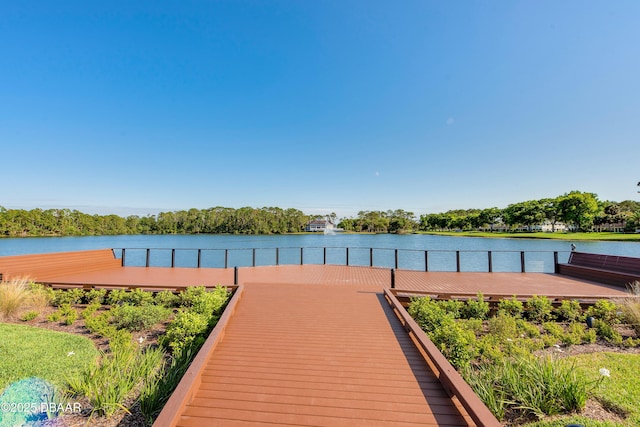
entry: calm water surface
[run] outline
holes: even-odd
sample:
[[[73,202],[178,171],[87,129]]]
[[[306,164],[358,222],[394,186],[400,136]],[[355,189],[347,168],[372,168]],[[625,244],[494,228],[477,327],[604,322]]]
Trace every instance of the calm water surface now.
[[[299,235],[250,236],[238,235],[140,235],[28,238],[12,238],[0,239],[0,256],[37,253],[44,253],[109,248],[115,248],[117,256],[121,255],[120,248],[126,248],[126,265],[146,265],[146,248],[151,248],[150,266],[169,266],[171,262],[171,249],[176,249],[175,266],[195,267],[197,263],[197,249],[201,249],[201,266],[206,267],[223,267],[226,261],[228,266],[270,265],[277,264],[299,264],[301,253],[305,264],[320,264],[324,262],[331,264],[346,264],[346,248],[349,248],[349,265],[369,265],[372,260],[370,248],[373,248],[373,265],[390,268],[395,266],[395,249],[398,249],[398,268],[425,270],[425,251],[428,251],[428,269],[435,271],[456,271],[456,251],[460,251],[461,271],[487,271],[488,261],[487,251],[492,251],[492,271],[520,271],[520,251],[526,252],[526,271],[553,272],[553,252],[557,250],[561,262],[566,261],[572,241],[529,239],[505,239],[418,235],[303,234]],[[640,257],[640,242],[576,242],[579,251]]]

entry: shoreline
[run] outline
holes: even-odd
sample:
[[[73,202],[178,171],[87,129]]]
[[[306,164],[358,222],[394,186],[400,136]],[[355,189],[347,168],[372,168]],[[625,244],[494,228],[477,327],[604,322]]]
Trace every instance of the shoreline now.
[[[533,239],[554,240],[577,241],[604,241],[627,242],[640,242],[640,233],[621,233],[599,232],[575,232],[571,233],[561,232],[516,232],[518,233],[493,232],[461,231],[462,232],[444,231],[440,232],[434,231],[424,232],[417,232],[414,234],[420,234],[437,235],[455,237],[501,238],[520,239]]]

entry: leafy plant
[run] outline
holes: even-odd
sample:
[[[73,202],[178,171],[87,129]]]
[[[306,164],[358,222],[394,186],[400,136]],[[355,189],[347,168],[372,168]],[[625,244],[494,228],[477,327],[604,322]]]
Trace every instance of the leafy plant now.
[[[613,328],[611,324],[605,321],[600,319],[596,319],[595,324],[595,329],[597,332],[597,334],[607,341],[616,344],[621,344],[623,340],[621,334]]]
[[[140,394],[140,404],[141,410],[148,424],[151,425],[166,403],[189,367],[191,362],[197,351],[192,348],[186,348],[177,355],[173,356],[169,364],[164,363],[156,376],[152,378],[148,378],[143,387]]]
[[[523,303],[514,296],[510,299],[503,299],[498,302],[498,314],[503,314],[517,318],[521,317],[523,312],[524,307]]]
[[[544,415],[553,415],[561,413],[576,411],[584,407],[589,393],[595,385],[575,369],[575,364],[560,360],[556,360],[549,358],[538,359],[532,356],[518,356],[520,357],[503,359],[501,363],[482,365],[476,372],[465,371],[465,377],[475,391],[484,398],[490,408],[496,416],[503,417],[505,412],[509,408],[522,411],[540,418]]]
[[[555,310],[555,314],[558,320],[561,320],[569,322],[573,322],[579,319],[582,313],[582,309],[579,302],[575,300],[563,300],[560,306]]]
[[[102,353],[100,362],[93,365],[80,374],[67,378],[71,391],[77,395],[85,395],[93,407],[93,411],[108,417],[120,409],[127,411],[125,405],[126,399],[137,386],[146,381],[153,381],[163,361],[164,355],[160,349],[148,349],[144,351],[132,342],[131,335],[120,330],[110,341],[110,353]]]
[[[167,319],[170,315],[171,311],[165,307],[153,305],[146,305],[138,306],[124,305],[122,306],[116,306],[111,309],[112,323],[117,329],[126,329],[130,331],[138,331],[151,328],[156,324]]]
[[[107,293],[106,289],[90,289],[84,293],[84,297],[83,299],[85,303],[90,305],[95,304],[99,305],[105,303],[106,293]]]
[[[552,318],[552,305],[551,300],[545,296],[540,296],[534,295],[533,297],[527,300],[525,305],[526,311],[526,315],[529,320],[540,323],[551,320]]]
[[[71,305],[75,305],[80,303],[84,295],[84,290],[77,288],[71,289],[59,289],[54,291],[53,298],[51,302],[52,305],[58,307],[67,304]]]
[[[481,319],[486,319],[489,313],[490,308],[488,302],[484,301],[483,293],[478,293],[476,300],[470,299],[461,307],[460,312],[461,317],[468,319],[472,318]]]
[[[155,294],[154,299],[155,304],[163,306],[169,308],[173,308],[178,306],[180,302],[180,297],[174,293],[168,290],[164,290],[159,292]]]
[[[610,325],[614,325],[620,322],[620,318],[619,309],[617,305],[612,301],[604,299],[599,300],[592,306],[587,309],[587,316],[591,316],[604,322]]]
[[[32,310],[25,313],[21,316],[21,320],[24,321],[30,321],[35,319],[39,316],[39,312],[34,310]]]
[[[202,338],[209,328],[210,320],[206,315],[196,312],[183,310],[177,313],[173,321],[167,326],[166,333],[160,339],[160,343],[166,347],[170,348],[173,354],[179,354],[185,349],[199,341],[198,338]]]
[[[153,292],[145,291],[139,288],[137,288],[131,291],[120,289],[110,291],[106,299],[106,300],[109,305],[122,305],[127,304],[137,306],[145,305],[153,303]]]

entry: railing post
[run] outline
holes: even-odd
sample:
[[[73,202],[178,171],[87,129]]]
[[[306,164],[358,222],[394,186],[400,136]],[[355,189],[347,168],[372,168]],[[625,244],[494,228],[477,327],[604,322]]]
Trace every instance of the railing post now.
[[[399,268],[398,267],[398,249],[395,249],[394,253],[394,257],[395,261],[394,260],[395,269]]]
[[[201,268],[201,249],[198,249],[197,256],[197,268]]]
[[[146,267],[149,267],[150,265],[150,250],[148,247],[146,250],[146,264],[145,262]]]
[[[456,271],[459,272],[461,271],[460,264],[460,252],[458,249],[456,252]]]
[[[559,268],[558,263],[559,265],[558,258],[558,251],[554,251],[554,273],[557,274],[559,273]]]
[[[303,247],[301,247],[300,250],[300,265],[303,265],[304,258],[303,257]]]
[[[391,287],[392,289],[395,288],[395,269],[392,268],[391,271]]]
[[[370,257],[370,267],[373,267],[373,248],[370,248],[369,259]]]
[[[279,264],[279,248],[275,248],[276,250],[276,266],[280,265]]]
[[[252,248],[252,266],[255,267],[256,265],[256,249],[254,248]]]
[[[523,273],[527,272],[525,270],[525,252],[523,251],[520,252],[521,264],[521,272]]]
[[[325,247],[323,247],[323,265],[326,265],[327,259],[327,248]]]
[[[234,266],[234,285],[238,285],[238,267],[236,266]]]
[[[492,252],[490,251],[488,251],[488,272],[492,272]]]
[[[426,250],[424,251],[425,267],[425,272],[427,272],[429,271],[428,266],[428,251]]]
[[[121,253],[121,266],[124,267],[125,265],[125,256],[126,249],[124,248],[122,248]]]
[[[171,268],[174,268],[175,266],[175,249],[172,249],[171,262]]]
[[[347,246],[346,251],[346,266],[349,266],[349,249]]]
[[[224,267],[225,269],[228,268],[228,249],[225,249],[224,263]]]

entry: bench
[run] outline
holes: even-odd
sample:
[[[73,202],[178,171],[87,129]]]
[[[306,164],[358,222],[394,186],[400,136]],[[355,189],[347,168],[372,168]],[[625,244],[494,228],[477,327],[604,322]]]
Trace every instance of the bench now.
[[[636,281],[640,281],[640,258],[579,252],[573,251],[570,256],[567,264],[558,264],[557,269],[558,274],[570,276],[578,278],[621,287],[625,287],[630,283]]]
[[[97,271],[121,267],[121,260],[116,258],[112,249],[100,249],[83,251],[36,254],[0,257],[0,274],[5,281],[20,278],[28,278],[36,282],[49,282],[58,277],[87,272]]]

